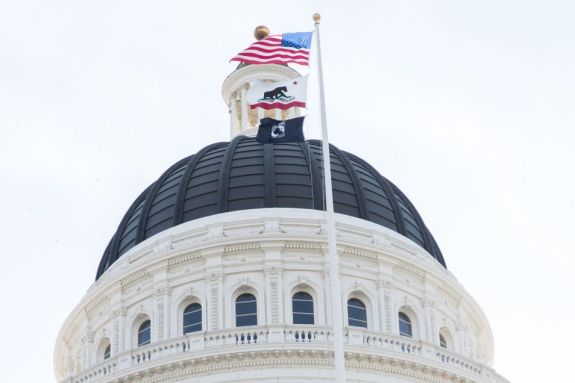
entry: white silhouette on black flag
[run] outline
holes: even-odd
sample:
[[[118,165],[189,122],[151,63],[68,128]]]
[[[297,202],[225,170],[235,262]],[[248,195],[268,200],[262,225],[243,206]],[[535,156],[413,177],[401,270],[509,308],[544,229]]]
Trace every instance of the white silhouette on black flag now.
[[[265,118],[261,119],[256,139],[260,144],[273,143],[300,142],[306,141],[303,134],[303,124],[304,116],[283,121],[270,118]]]

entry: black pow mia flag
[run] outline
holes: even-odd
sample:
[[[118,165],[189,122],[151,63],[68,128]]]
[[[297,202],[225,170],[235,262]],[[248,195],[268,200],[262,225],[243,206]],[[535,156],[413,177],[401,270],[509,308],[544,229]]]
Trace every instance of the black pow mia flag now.
[[[304,117],[299,117],[283,121],[279,121],[271,118],[265,118],[261,119],[256,139],[260,144],[273,143],[300,142],[306,141],[303,134],[303,123]]]

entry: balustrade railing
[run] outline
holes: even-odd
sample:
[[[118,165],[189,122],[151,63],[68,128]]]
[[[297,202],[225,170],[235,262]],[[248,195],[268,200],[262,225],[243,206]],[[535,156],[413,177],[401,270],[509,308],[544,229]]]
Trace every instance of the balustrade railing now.
[[[293,327],[286,327],[284,330],[284,337],[286,343],[306,343],[327,342],[332,340],[331,328],[314,326],[304,327]]]
[[[62,382],[63,383],[84,383],[96,381],[122,370],[148,363],[157,360],[166,359],[178,354],[206,352],[210,353],[219,348],[226,347],[241,347],[256,346],[268,344],[306,344],[329,347],[333,339],[332,328],[323,326],[309,326],[287,325],[274,327],[258,326],[208,332],[201,332],[191,333],[174,339],[158,342],[124,353],[115,356],[97,365],[85,372]],[[489,368],[435,345],[405,337],[383,334],[363,329],[349,327],[345,329],[344,336],[345,345],[372,349],[395,354],[407,354],[423,358],[439,364],[480,377],[485,381],[496,383],[509,383]]]
[[[79,383],[89,382],[104,377],[108,376],[116,372],[117,368],[117,360],[107,360],[100,363],[95,366],[84,373],[80,376],[70,380],[70,382]]]

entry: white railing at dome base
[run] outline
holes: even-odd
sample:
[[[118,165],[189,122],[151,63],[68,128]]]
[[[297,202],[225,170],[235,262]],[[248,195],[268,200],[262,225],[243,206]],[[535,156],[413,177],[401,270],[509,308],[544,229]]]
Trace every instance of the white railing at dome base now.
[[[297,345],[297,349],[307,345],[321,351],[330,352],[333,339],[331,327],[288,325],[284,326],[258,326],[208,332],[198,332],[168,340],[159,342],[117,355],[78,375],[65,379],[60,383],[80,383],[106,381],[116,375],[121,376],[123,371],[133,373],[147,364],[153,362],[161,363],[163,359],[171,365],[183,365],[188,358],[206,358],[221,350],[227,354],[246,349],[251,352],[270,345],[284,344],[284,348]],[[441,368],[472,377],[481,382],[510,383],[487,366],[476,363],[462,356],[431,344],[399,336],[388,335],[357,328],[346,328],[344,340],[345,344],[345,353],[349,356],[355,352],[367,355],[374,354],[402,360],[421,362],[428,361],[430,368]]]

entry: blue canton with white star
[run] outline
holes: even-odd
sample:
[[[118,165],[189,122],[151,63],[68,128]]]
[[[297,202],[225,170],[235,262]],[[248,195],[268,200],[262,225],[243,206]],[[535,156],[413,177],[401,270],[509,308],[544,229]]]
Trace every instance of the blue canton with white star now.
[[[282,47],[290,47],[298,49],[301,48],[305,48],[309,49],[311,45],[312,32],[300,32],[296,33],[282,33],[282,41],[281,43]]]

